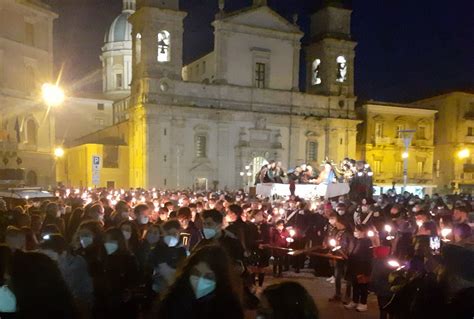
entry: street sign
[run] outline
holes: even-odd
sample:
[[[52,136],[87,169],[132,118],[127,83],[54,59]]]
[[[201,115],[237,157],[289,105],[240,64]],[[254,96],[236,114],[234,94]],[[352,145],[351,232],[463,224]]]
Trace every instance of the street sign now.
[[[94,186],[98,186],[100,183],[100,175],[101,161],[101,157],[97,155],[93,155],[92,158],[92,183]]]

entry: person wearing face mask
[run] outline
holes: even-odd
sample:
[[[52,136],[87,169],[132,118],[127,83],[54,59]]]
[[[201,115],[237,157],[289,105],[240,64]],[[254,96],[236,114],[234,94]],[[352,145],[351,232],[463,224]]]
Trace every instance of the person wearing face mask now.
[[[369,278],[371,272],[372,256],[372,252],[371,248],[372,244],[371,240],[366,236],[369,229],[367,225],[361,224],[356,226],[354,233],[354,242],[348,254],[346,279],[352,281],[353,291],[353,296],[352,301],[345,306],[346,309],[355,309],[359,312],[364,312],[368,310],[367,305],[368,288]]]
[[[138,310],[137,304],[133,294],[136,290],[139,282],[138,263],[136,259],[127,249],[124,237],[122,231],[117,228],[110,228],[105,232],[104,241],[104,247],[106,251],[106,255],[104,259],[104,265],[102,285],[97,293],[96,313],[99,317],[108,318],[135,318]]]
[[[154,267],[154,258],[153,251],[160,241],[161,230],[159,224],[150,224],[141,241],[136,254],[138,260],[140,279],[140,286],[139,290],[140,296],[139,295],[140,308],[143,313],[150,313],[153,303],[153,301],[156,297],[156,293],[152,290]]]
[[[150,208],[146,205],[145,204],[141,204],[134,207],[134,214],[136,218],[134,221],[137,227],[138,233],[138,238],[142,238],[145,232],[150,221],[149,217],[151,212]]]
[[[192,220],[192,215],[191,210],[187,207],[180,207],[177,213],[177,218],[180,223],[181,227],[180,239],[182,243],[190,252],[194,247],[202,238],[201,232],[196,226]]]
[[[134,255],[136,255],[138,250],[141,243],[141,237],[136,223],[132,221],[128,220],[121,223],[119,228],[121,230],[125,240],[127,249]]]
[[[12,291],[8,280],[10,276],[10,269],[12,256],[12,252],[8,246],[1,244],[0,247],[0,317],[9,318],[9,316],[14,317],[14,313],[17,311],[16,298]]]
[[[218,246],[210,245],[201,248],[193,253],[182,267],[176,280],[166,293],[161,303],[159,315],[158,317],[162,319],[187,318],[191,319],[196,318],[215,318],[238,319],[245,318],[241,304],[241,295],[240,291],[242,286],[235,274],[229,258],[224,249]]]
[[[180,223],[176,220],[170,220],[162,225],[163,238],[155,246],[152,252],[151,258],[151,262],[153,269],[153,279],[152,288],[154,292],[158,294],[162,292],[173,282],[177,267],[185,260],[187,253],[186,248],[181,245],[180,240]]]
[[[93,305],[94,295],[92,278],[89,273],[87,264],[84,258],[79,255],[73,255],[67,251],[67,245],[65,240],[61,234],[51,234],[48,239],[43,241],[40,246],[40,252],[45,254],[57,263],[58,266],[63,278],[67,285],[77,305],[80,312],[85,315],[89,314]]]
[[[207,245],[220,245],[224,248],[235,264],[242,264],[244,260],[244,250],[240,242],[235,235],[223,229],[223,215],[216,210],[207,210],[202,213],[203,221],[203,239],[194,247],[193,252]]]

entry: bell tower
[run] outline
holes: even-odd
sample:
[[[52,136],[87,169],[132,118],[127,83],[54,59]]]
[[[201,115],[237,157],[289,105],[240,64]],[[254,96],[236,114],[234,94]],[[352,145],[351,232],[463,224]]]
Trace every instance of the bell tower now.
[[[129,19],[132,25],[133,49],[133,64],[134,68],[133,75],[133,82],[143,77],[154,78],[167,78],[175,80],[180,80],[181,76],[183,61],[182,57],[183,53],[183,19],[187,16],[185,12],[179,11],[179,0],[137,0],[137,10]]]
[[[352,40],[350,27],[352,10],[346,7],[342,4],[342,0],[326,0],[322,8],[313,14],[311,18],[311,42],[306,51],[306,68],[307,72],[306,83],[306,91],[311,94],[336,95],[350,97],[354,97],[354,63],[356,42]]]

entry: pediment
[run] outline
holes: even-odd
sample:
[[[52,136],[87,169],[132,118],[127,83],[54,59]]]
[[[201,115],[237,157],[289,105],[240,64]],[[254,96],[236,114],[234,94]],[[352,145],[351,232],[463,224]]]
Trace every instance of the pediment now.
[[[198,163],[190,169],[190,172],[194,172],[205,173],[203,172],[209,173],[213,171],[212,167],[211,167],[207,161],[205,162]]]
[[[296,26],[292,24],[285,19],[273,10],[266,6],[260,6],[262,7],[251,8],[243,11],[239,11],[221,20],[227,22],[234,24],[241,25],[264,29],[268,29],[282,32],[293,33],[297,33],[302,34],[302,31]]]

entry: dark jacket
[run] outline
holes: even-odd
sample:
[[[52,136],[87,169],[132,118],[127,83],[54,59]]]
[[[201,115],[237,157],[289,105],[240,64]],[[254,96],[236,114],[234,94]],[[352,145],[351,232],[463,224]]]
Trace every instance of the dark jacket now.
[[[186,229],[182,230],[180,235],[183,246],[187,248],[190,252],[194,247],[202,238],[202,236],[201,232],[195,225],[192,221],[190,221],[188,226]]]
[[[359,239],[354,239],[352,248],[349,253],[348,257],[348,261],[347,276],[348,280],[356,280],[358,276],[362,275],[367,277],[371,275],[372,261],[372,252],[371,248],[372,244],[371,240],[368,238],[363,238]]]
[[[194,247],[193,252],[207,245],[218,245],[222,247],[232,259],[234,263],[244,262],[244,250],[239,240],[235,236],[235,235],[227,231],[222,231],[222,235],[217,239],[206,239],[204,238]]]

